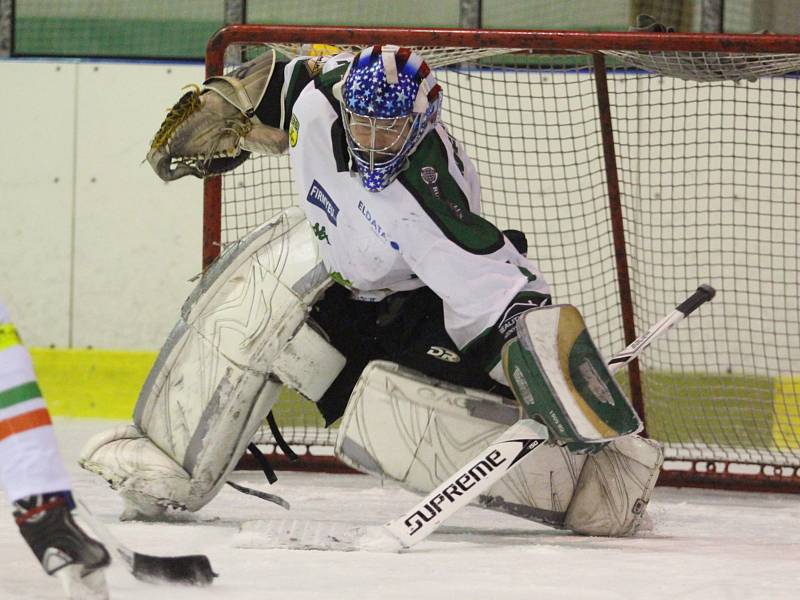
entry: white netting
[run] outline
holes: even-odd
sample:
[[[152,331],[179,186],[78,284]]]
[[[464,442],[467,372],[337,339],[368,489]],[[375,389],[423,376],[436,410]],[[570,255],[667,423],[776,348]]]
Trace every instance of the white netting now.
[[[780,76],[800,71],[800,55],[786,54],[743,54],[708,52],[655,52],[605,51],[604,54],[618,59],[625,65],[665,76],[697,81],[738,81],[742,80],[753,81],[765,77]]]
[[[432,69],[455,64],[512,53],[516,49],[504,48],[477,48],[422,46],[410,46],[411,50],[421,55]],[[354,54],[360,51],[363,47],[354,45],[339,45],[335,46],[319,44],[269,44],[286,57],[307,56],[330,55],[340,52],[349,52]]]
[[[798,62],[798,55],[611,52],[613,69],[607,74],[636,326],[640,333],[663,315],[704,280],[718,288],[718,297],[642,357],[646,417],[649,433],[667,444],[668,458],[788,465],[800,465],[800,257],[798,253],[800,162],[797,140],[800,130]],[[576,52],[543,56],[505,49],[418,49],[420,53],[434,66],[445,95],[444,118],[451,132],[464,143],[481,176],[484,215],[500,227],[524,230],[530,242],[530,255],[546,272],[559,300],[579,306],[600,349],[608,355],[624,346],[602,139],[592,56]],[[256,157],[223,179],[223,243],[236,240],[275,211],[296,201],[289,161],[284,157]],[[313,404],[306,402],[287,410],[281,423],[293,427],[300,440],[318,444],[320,422]]]

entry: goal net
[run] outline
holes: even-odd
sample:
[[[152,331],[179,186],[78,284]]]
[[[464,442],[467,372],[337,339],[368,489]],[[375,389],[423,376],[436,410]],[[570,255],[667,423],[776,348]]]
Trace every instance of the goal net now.
[[[385,43],[413,46],[429,60],[445,93],[443,120],[472,156],[481,177],[483,214],[500,228],[523,229],[530,243],[529,255],[549,278],[556,301],[578,305],[601,351],[610,356],[647,329],[704,281],[717,288],[717,298],[647,352],[622,379],[644,419],[648,435],[664,443],[667,461],[662,479],[666,483],[743,486],[767,489],[800,489],[800,255],[798,240],[798,152],[800,36],[476,31],[268,27],[253,25],[224,28],[209,44],[207,71],[210,76],[233,66],[225,63],[274,46],[284,56]],[[288,157],[255,157],[230,174],[206,181],[205,260],[295,200]],[[323,430],[313,405],[286,394],[275,415],[290,443],[330,447],[336,432]]]

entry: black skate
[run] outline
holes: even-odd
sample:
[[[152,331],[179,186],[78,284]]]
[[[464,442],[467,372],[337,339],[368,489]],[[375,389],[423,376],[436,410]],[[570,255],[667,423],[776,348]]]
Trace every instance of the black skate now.
[[[103,545],[90,537],[75,523],[71,512],[75,505],[70,492],[58,492],[30,496],[14,502],[14,516],[23,536],[48,575],[57,575],[70,598],[108,598],[103,570],[110,562],[110,556]]]

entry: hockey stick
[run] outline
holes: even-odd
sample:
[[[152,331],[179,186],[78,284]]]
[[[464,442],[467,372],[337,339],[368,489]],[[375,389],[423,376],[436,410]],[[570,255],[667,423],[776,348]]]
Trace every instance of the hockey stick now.
[[[169,582],[202,586],[211,584],[217,575],[212,569],[208,557],[204,555],[158,556],[139,553],[128,548],[124,545],[112,534],[108,528],[95,518],[84,503],[78,499],[79,515],[107,547],[115,552],[124,562],[128,571],[138,579],[152,583]]]
[[[274,547],[297,549],[339,550],[343,551],[362,550],[395,551],[409,548],[429,536],[446,520],[456,512],[479,497],[482,492],[501,479],[525,457],[548,439],[547,429],[535,420],[523,419],[513,425],[469,463],[460,469],[406,513],[382,526],[361,528],[348,531],[314,530],[305,523],[283,521],[272,525],[260,533],[270,537]],[[613,373],[636,358],[655,340],[661,337],[675,325],[715,295],[715,291],[710,285],[702,285],[688,298],[636,340],[608,361],[609,371]]]
[[[637,357],[656,339],[662,336],[674,326],[693,312],[703,304],[714,298],[716,292],[714,288],[707,284],[701,284],[694,293],[675,308],[672,312],[650,328],[646,333],[639,337],[623,350],[612,357],[608,362],[609,372],[614,373]]]

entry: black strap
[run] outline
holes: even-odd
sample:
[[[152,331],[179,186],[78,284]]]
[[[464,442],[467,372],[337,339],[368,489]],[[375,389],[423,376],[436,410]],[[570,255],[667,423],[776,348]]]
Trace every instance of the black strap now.
[[[298,457],[285,440],[280,431],[274,418],[272,411],[271,410],[266,419],[276,444],[284,453],[289,461],[293,462],[299,459]]]
[[[247,448],[259,464],[269,483],[272,484],[277,481],[277,477],[268,460],[256,445],[257,444],[251,442],[247,447]]]
[[[289,461],[296,461],[298,457],[285,440],[280,432],[272,412],[270,412],[266,419],[276,444],[284,453]],[[260,450],[255,443],[252,442],[246,447],[259,464],[268,482],[272,484],[278,480],[274,470],[266,457]]]
[[[256,490],[235,483],[227,480],[227,484],[237,490],[245,494],[254,496],[266,501],[274,503],[288,510],[290,509],[289,503],[279,496]]]

